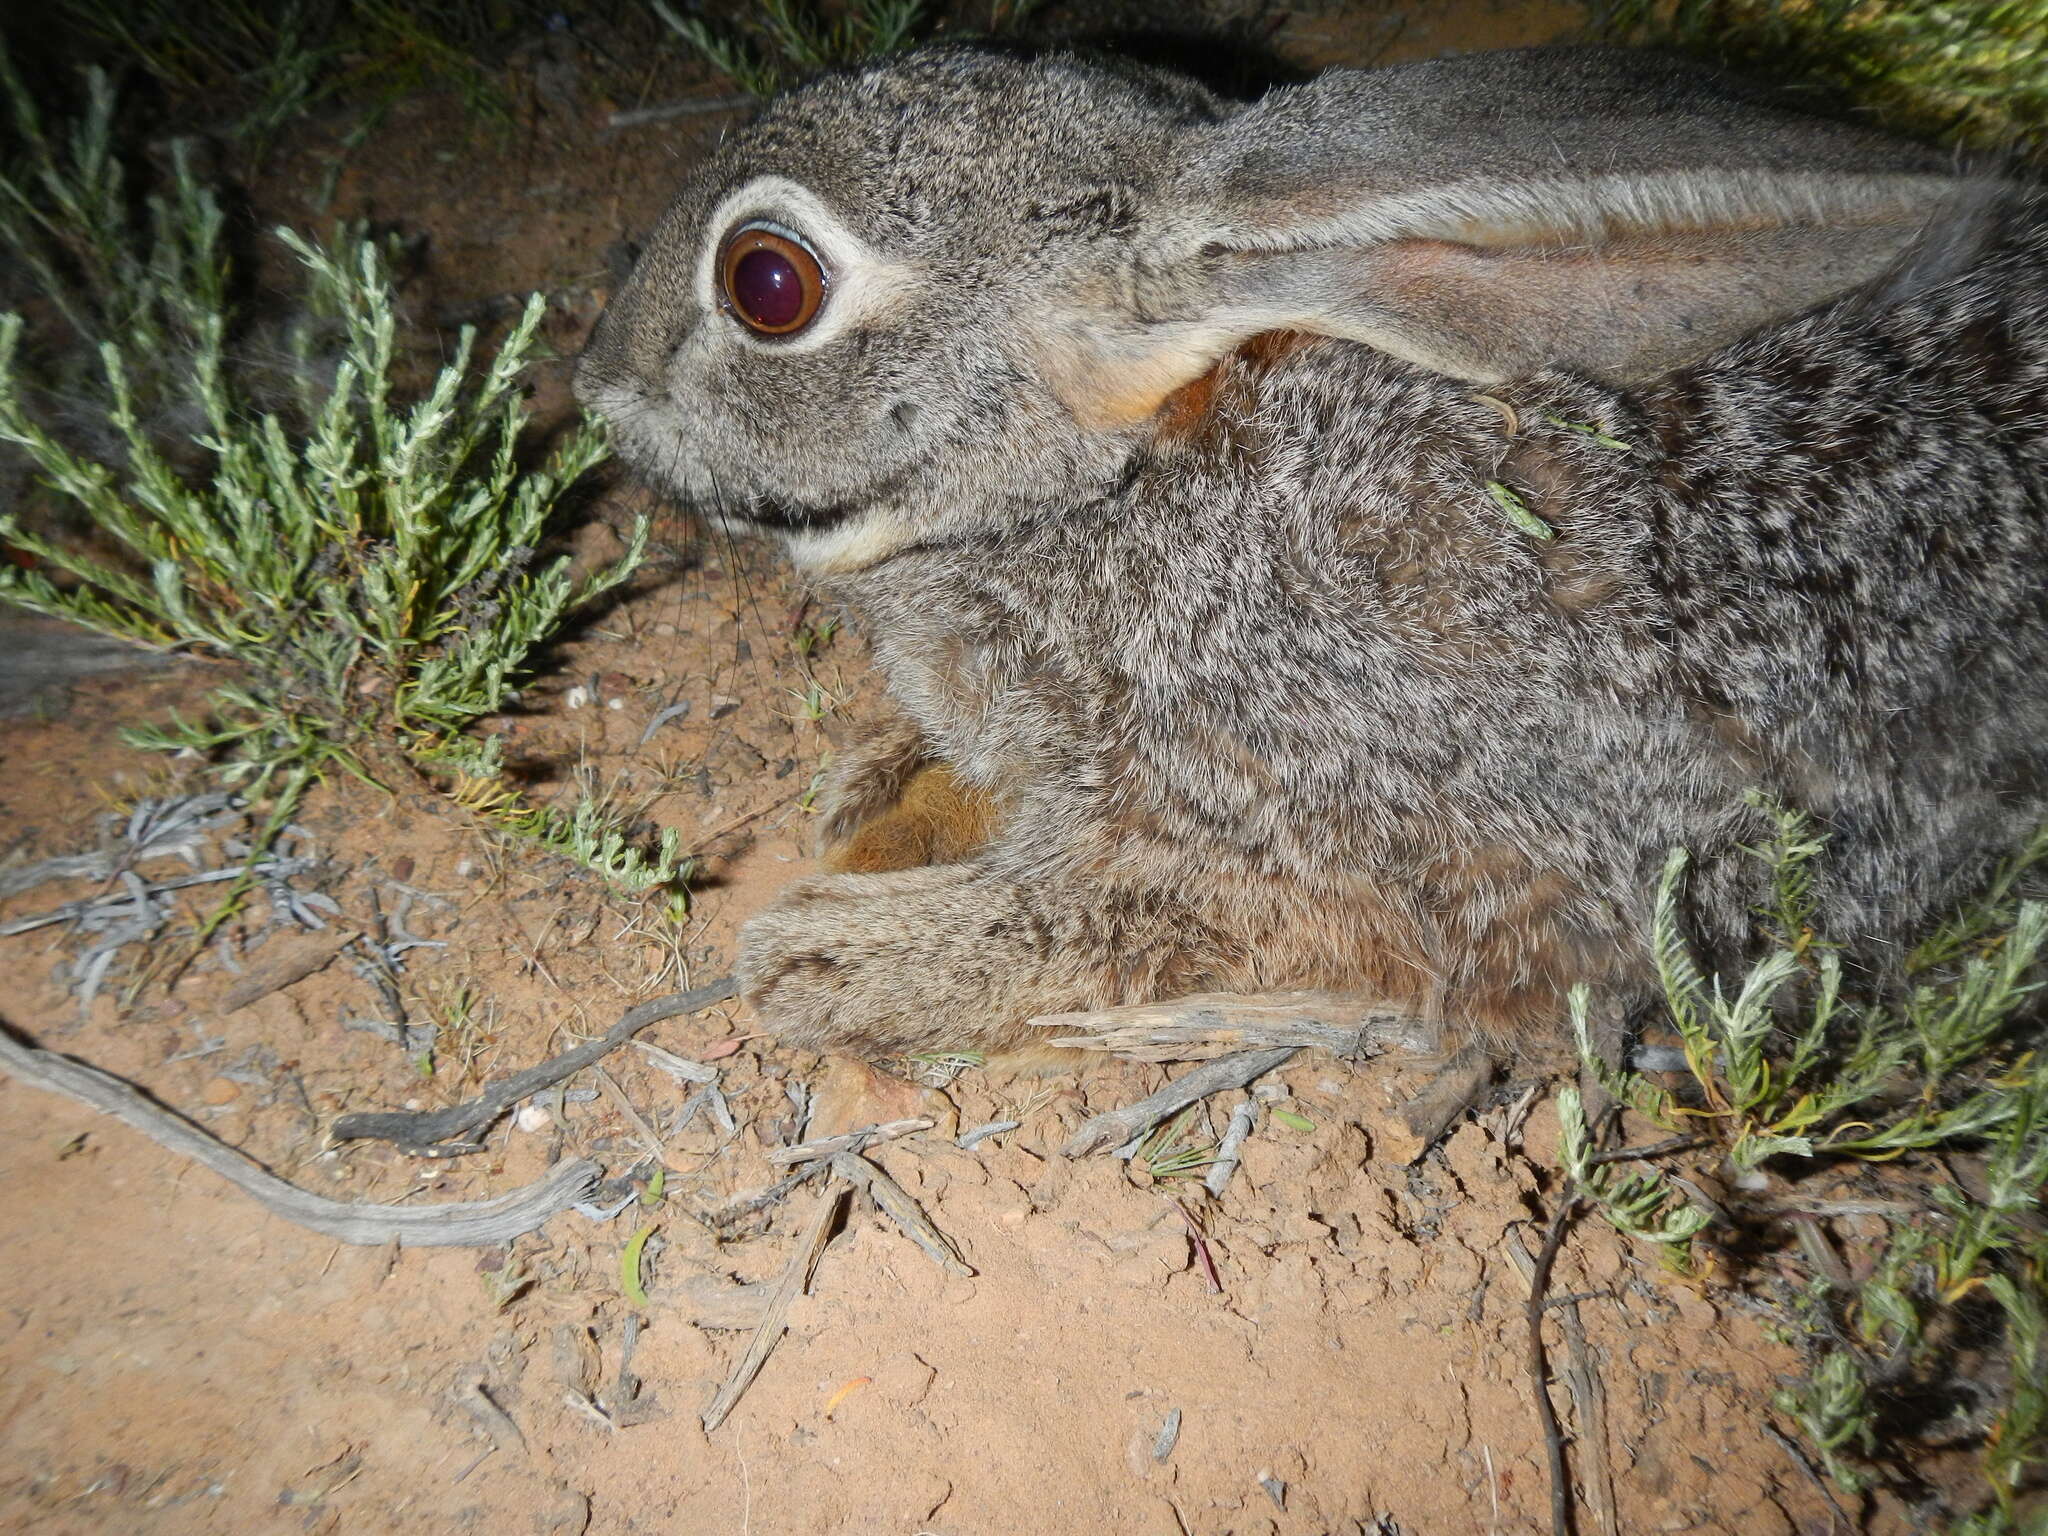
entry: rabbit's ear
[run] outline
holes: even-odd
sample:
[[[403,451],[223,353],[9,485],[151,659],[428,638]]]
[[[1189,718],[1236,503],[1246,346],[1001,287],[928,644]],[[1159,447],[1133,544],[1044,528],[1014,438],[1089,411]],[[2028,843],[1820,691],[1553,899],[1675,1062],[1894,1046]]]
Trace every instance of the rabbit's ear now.
[[[1924,228],[1972,185],[1943,154],[1798,113],[1661,55],[1588,48],[1487,54],[1369,73],[1339,72],[1273,95],[1209,128],[1175,183],[1175,207],[1145,260],[1154,357],[1134,334],[1121,338],[1119,392],[1184,382],[1245,337],[1277,328],[1350,338],[1453,377],[1490,383],[1557,364],[1623,383],[1668,372],[1763,324],[1804,310],[1885,273]]]

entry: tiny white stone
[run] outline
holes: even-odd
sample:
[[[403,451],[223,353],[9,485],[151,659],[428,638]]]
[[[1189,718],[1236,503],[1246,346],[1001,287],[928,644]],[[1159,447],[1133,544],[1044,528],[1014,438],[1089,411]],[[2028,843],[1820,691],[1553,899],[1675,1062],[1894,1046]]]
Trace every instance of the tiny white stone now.
[[[565,707],[572,710],[582,708],[589,704],[592,696],[589,687],[582,685],[577,685],[568,690],[564,697]]]
[[[517,1130],[531,1134],[537,1134],[552,1124],[552,1118],[548,1111],[540,1105],[530,1103],[521,1107],[515,1114],[514,1121]]]

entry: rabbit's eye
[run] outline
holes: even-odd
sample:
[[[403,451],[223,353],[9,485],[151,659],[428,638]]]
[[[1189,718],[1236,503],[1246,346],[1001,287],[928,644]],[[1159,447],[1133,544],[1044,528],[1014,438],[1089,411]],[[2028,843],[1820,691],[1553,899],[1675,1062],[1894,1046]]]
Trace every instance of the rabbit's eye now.
[[[760,223],[743,226],[728,238],[719,262],[721,293],[730,310],[749,328],[763,335],[786,336],[801,330],[813,321],[825,297],[826,275],[816,256],[799,241]]]

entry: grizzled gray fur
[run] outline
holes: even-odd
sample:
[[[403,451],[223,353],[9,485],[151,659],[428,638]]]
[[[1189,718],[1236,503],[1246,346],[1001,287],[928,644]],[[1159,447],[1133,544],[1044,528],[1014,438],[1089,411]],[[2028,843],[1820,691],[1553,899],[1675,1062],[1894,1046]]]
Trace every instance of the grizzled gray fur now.
[[[1693,850],[1690,914],[1712,959],[1736,960],[1752,941],[1763,823],[1745,790],[1809,812],[1832,838],[1820,921],[1873,965],[2048,814],[2048,201],[1925,149],[1811,118],[1652,54],[1546,49],[1323,77],[1241,108],[1171,76],[1100,61],[941,49],[819,81],[771,105],[691,179],[593,337],[578,384],[646,474],[730,526],[778,533],[800,566],[860,610],[899,715],[843,761],[825,803],[837,834],[884,807],[920,761],[938,760],[997,807],[993,840],[962,863],[800,881],[742,931],[741,979],[756,1010],[793,1043],[874,1053],[1021,1043],[1028,1016],[1204,991],[1314,985],[1376,990],[1497,1042],[1556,1036],[1571,983],[1590,981],[1614,1010],[1646,999],[1648,897],[1668,848]],[[793,336],[761,336],[734,313],[718,265],[729,233],[752,221],[796,238],[826,275],[818,318]],[[1549,525],[1544,539],[1509,519],[1506,496]]]

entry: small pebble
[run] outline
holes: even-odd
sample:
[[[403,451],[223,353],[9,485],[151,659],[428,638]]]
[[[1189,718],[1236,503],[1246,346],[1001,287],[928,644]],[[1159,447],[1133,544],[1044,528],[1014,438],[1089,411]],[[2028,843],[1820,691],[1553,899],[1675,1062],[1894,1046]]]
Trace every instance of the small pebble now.
[[[564,696],[564,704],[567,709],[574,710],[586,707],[592,701],[591,689],[581,684],[571,687]]]
[[[1152,1445],[1150,1454],[1153,1462],[1163,1464],[1168,1460],[1179,1438],[1183,1417],[1182,1410],[1177,1407],[1169,1411]]]
[[[207,1104],[216,1106],[228,1104],[240,1096],[241,1090],[239,1085],[225,1077],[213,1077],[206,1082],[201,1091],[202,1100]]]
[[[515,1114],[514,1121],[516,1128],[525,1133],[536,1134],[548,1128],[553,1123],[551,1114],[541,1105],[529,1103],[521,1107]]]

